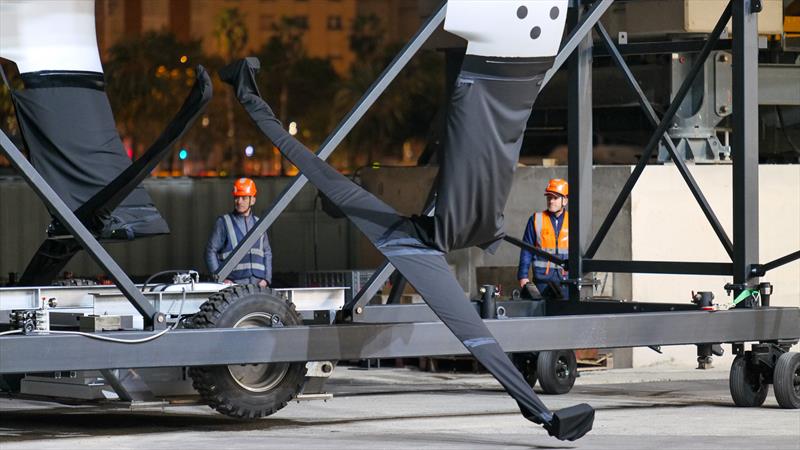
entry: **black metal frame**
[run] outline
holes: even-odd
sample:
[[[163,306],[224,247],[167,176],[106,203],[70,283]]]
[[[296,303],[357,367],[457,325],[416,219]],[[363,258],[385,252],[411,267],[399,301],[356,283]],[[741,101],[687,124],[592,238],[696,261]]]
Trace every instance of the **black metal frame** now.
[[[297,361],[328,361],[466,354],[466,349],[442,322],[427,321],[410,323],[376,323],[268,328],[179,329],[168,332],[155,341],[138,345],[124,345],[72,335],[12,335],[0,337],[0,372],[38,372],[119,368],[169,367]],[[628,312],[517,318],[486,321],[487,326],[506,352],[516,352],[584,348],[612,348],[644,346],[702,344],[725,342],[778,341],[786,339],[796,342],[799,335],[800,308],[764,308],[751,310],[646,312],[634,314]],[[151,332],[104,333],[118,338],[137,339],[153,336]],[[387,307],[397,311],[410,305]],[[208,349],[226,349],[217,352]]]
[[[570,60],[569,181],[572,185],[571,232],[568,266],[572,275],[594,271],[731,275],[739,290],[767,271],[800,258],[800,251],[761,265],[757,264],[757,210],[756,89],[744,89],[756,83],[756,22],[750,0],[732,0],[666,114],[659,121],[618,51],[598,20],[615,0],[598,0],[583,11],[582,1],[573,0],[571,7],[579,11],[575,25],[543,83],[549,81],[557,69]],[[733,263],[700,263],[596,260],[592,258],[649,158],[643,157],[593,241],[587,247],[591,199],[591,102],[592,28],[596,29],[610,55],[625,73],[651,123],[658,124],[644,154],[650,154],[662,139],[675,156],[665,130],[709,52],[716,47],[721,30],[732,15],[734,22],[733,52],[736,63],[734,70],[733,156],[734,160],[734,239],[731,244],[693,178],[677,157],[676,164],[725,248],[731,248]],[[152,342],[120,348],[120,344],[90,340],[76,336],[0,336],[0,372],[14,372],[125,367],[183,366],[256,362],[355,359],[405,355],[460,354],[466,351],[440,322],[431,322],[430,311],[419,305],[406,305],[365,307],[372,295],[395,269],[386,262],[343,312],[355,321],[385,317],[387,312],[413,323],[345,325],[266,329],[175,330]],[[527,318],[488,321],[489,326],[507,351],[526,351],[563,348],[641,346],[798,339],[800,333],[800,308],[765,308],[721,312],[687,311],[665,303],[649,307],[662,312],[643,312],[633,304],[620,311],[619,302],[600,304],[594,301],[551,306],[549,317],[530,318],[540,314],[534,301],[505,306]],[[89,231],[2,132],[0,146],[17,170],[80,244],[110,276],[123,294],[143,316],[147,327],[157,328],[165,321]],[[326,159],[440,24],[444,21],[444,3],[393,61],[323,145],[317,156]],[[308,181],[301,174],[289,185],[215,275],[223,278],[232,270],[234,261],[268,228]],[[570,298],[580,299],[580,276],[573,275]],[[130,338],[152,336],[152,331],[120,333]],[[231,353],[207,353],[212,346],[230,349]],[[52,358],[39,358],[43,347]],[[587,330],[583,333],[567,332],[576,329]]]

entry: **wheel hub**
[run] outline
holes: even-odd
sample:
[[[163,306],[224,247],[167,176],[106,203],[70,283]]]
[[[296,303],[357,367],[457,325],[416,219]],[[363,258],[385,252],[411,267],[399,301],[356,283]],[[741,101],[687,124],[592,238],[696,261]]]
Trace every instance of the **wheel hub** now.
[[[250,364],[228,365],[228,369],[233,380],[242,388],[252,392],[265,392],[270,390],[276,386],[282,381],[289,369],[289,363],[265,363],[263,364]],[[283,327],[280,319],[277,315],[261,312],[254,312],[246,315],[237,321],[233,328],[279,327]]]
[[[562,357],[557,360],[556,366],[556,374],[558,378],[567,379],[570,375],[570,370],[569,365],[565,358]]]

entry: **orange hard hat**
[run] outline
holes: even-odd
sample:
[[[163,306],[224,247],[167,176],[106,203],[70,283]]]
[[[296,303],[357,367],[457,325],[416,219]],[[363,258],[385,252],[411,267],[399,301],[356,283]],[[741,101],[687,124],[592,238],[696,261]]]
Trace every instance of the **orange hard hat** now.
[[[561,179],[551,179],[545,191],[545,195],[549,193],[560,195],[566,197],[568,196],[568,184],[565,180]]]
[[[233,196],[236,197],[252,196],[256,196],[257,191],[256,186],[253,180],[248,178],[240,178],[235,181],[233,191]]]

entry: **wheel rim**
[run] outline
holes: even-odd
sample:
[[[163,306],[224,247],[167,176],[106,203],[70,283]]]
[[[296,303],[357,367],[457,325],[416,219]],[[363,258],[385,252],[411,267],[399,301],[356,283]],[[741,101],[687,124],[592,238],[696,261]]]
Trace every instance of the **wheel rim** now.
[[[227,366],[232,379],[242,388],[252,392],[265,392],[274,388],[282,381],[289,369],[289,363],[266,363],[262,364],[247,364],[229,365]],[[273,320],[279,321],[278,317],[268,313],[257,312],[248,314],[237,321],[233,328],[242,328],[273,327]]]
[[[565,357],[559,357],[556,363],[556,377],[562,380],[566,380],[570,377],[571,371],[569,365],[569,363]]]
[[[745,380],[746,384],[750,387],[752,392],[759,392],[765,384],[764,376],[760,372],[753,370],[749,370],[745,372]]]
[[[795,395],[796,396],[800,397],[800,366],[799,364],[795,370],[793,377],[793,388]]]

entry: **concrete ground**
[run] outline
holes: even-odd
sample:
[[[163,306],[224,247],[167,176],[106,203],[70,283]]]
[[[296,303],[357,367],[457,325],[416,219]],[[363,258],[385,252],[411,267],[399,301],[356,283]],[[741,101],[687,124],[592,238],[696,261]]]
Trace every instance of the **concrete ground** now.
[[[668,368],[622,369],[604,372],[584,372],[569,395],[542,397],[546,404],[555,409],[585,401],[597,409],[594,430],[577,442],[562,442],[549,437],[544,430],[521,417],[515,404],[488,375],[427,373],[404,369],[355,370],[340,366],[328,384],[335,397],[332,401],[293,403],[271,417],[255,422],[240,422],[221,416],[204,405],[169,407],[165,410],[116,410],[94,406],[82,407],[0,398],[0,449],[150,449],[173,448],[212,449],[287,448],[312,449],[471,449],[496,448],[519,449],[739,449],[800,449],[800,410],[781,410],[771,394],[762,408],[734,408],[728,390],[727,367],[703,371]]]

